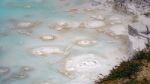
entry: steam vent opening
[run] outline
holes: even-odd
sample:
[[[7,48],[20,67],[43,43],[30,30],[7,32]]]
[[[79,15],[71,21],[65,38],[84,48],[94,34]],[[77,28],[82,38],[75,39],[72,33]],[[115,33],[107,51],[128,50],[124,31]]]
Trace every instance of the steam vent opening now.
[[[122,62],[126,61],[131,60],[136,52],[144,50],[150,45],[150,1],[148,0],[86,0],[0,0],[0,84],[95,84],[95,81],[102,79],[108,76],[115,67],[120,65]]]

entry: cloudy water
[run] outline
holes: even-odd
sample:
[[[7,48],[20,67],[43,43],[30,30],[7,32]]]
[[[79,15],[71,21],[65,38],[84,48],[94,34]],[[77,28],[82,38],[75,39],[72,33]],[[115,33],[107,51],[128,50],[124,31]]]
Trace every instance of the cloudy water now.
[[[124,20],[121,16],[113,14],[102,14],[103,10],[93,8],[89,6],[90,1],[84,0],[0,0],[0,84],[94,84],[94,81],[105,76],[109,74],[110,70],[124,60],[129,59],[130,55],[130,42],[128,36],[127,25],[122,21]]]

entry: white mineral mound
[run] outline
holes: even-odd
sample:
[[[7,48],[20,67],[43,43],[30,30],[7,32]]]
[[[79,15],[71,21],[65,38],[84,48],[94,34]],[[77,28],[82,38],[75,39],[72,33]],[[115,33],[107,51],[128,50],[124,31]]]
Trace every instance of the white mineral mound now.
[[[38,56],[47,56],[51,54],[63,54],[65,52],[59,48],[55,47],[38,47],[40,48],[36,48],[32,50],[32,54]]]
[[[90,29],[95,28],[99,28],[105,26],[105,22],[101,21],[90,21],[86,23],[86,27],[88,28],[92,28]]]

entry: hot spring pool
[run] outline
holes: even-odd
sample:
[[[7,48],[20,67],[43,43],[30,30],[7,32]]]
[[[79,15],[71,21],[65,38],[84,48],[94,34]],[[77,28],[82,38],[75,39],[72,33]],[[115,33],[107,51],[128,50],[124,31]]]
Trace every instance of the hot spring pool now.
[[[88,5],[89,1],[83,0],[20,0],[1,0],[0,3],[0,84],[94,84],[94,81],[105,76],[109,74],[110,70],[121,62],[130,58],[131,51],[131,47],[130,42],[128,38],[127,25],[123,23],[122,17],[114,14],[105,14],[97,12],[90,12],[98,9],[86,9],[85,5]]]

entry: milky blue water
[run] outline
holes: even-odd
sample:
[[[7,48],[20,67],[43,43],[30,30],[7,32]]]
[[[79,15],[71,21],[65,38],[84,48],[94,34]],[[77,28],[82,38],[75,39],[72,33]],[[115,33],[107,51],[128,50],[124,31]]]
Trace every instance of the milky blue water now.
[[[63,84],[64,82],[69,80],[69,78],[62,77],[63,75],[58,73],[58,71],[53,67],[58,67],[58,65],[49,65],[49,62],[54,62],[62,58],[62,57],[57,56],[59,57],[52,58],[54,57],[48,58],[36,58],[31,54],[29,49],[30,47],[29,45],[33,46],[40,45],[48,45],[49,43],[42,42],[38,40],[40,42],[34,43],[33,43],[35,39],[33,39],[27,36],[19,34],[14,31],[12,27],[12,23],[17,20],[21,21],[26,20],[31,20],[44,22],[49,21],[59,20],[68,19],[76,19],[76,17],[71,17],[65,12],[64,12],[67,8],[58,0],[0,0],[0,69],[4,69],[2,68],[4,67],[9,70],[4,74],[0,74],[0,84],[40,84],[45,81],[51,82],[47,84],[52,84],[53,82],[57,84]],[[26,66],[33,68],[34,69],[28,72],[24,72],[26,77],[20,78],[17,77],[17,73],[21,72],[21,67]],[[46,30],[42,29],[41,30],[40,32],[47,32],[48,28]],[[45,26],[39,26],[40,28],[45,27],[47,27],[47,25]]]
[[[102,55],[104,54],[108,55],[108,52],[114,54],[114,59],[119,55],[120,55],[120,59],[123,54],[119,52],[116,52],[120,49],[124,50],[124,46],[122,49],[122,42],[118,41],[112,37],[109,37],[109,35],[103,34],[98,34],[94,31],[88,30],[82,31],[84,30],[76,30],[68,32],[64,32],[56,31],[52,29],[54,27],[49,27],[49,23],[56,21],[64,21],[62,20],[73,21],[80,20],[84,19],[85,15],[86,14],[80,13],[73,15],[67,12],[69,9],[78,8],[88,2],[87,0],[0,0],[0,84],[89,84],[82,80],[80,80],[85,82],[83,83],[79,83],[78,78],[74,78],[78,80],[74,80],[63,74],[65,74],[62,69],[64,68],[64,62],[66,59],[66,57],[62,55],[52,55],[44,57],[40,56],[34,56],[32,53],[32,49],[35,48],[43,46],[57,46],[63,49],[68,49],[72,48],[70,51],[72,56],[74,56],[87,53],[91,53],[100,54],[99,58],[104,59],[101,63],[105,62],[104,63],[108,61],[113,65],[114,61],[108,57],[109,59],[108,58]],[[97,46],[85,48],[73,45],[76,38],[79,39],[87,38],[90,39],[96,39],[98,42]],[[45,34],[56,34],[60,35],[59,39],[55,41],[44,41],[40,39],[39,40],[39,36]],[[34,28],[21,28],[15,25],[19,22],[23,22],[25,21],[29,21],[37,23]],[[105,66],[104,69],[108,69]]]

